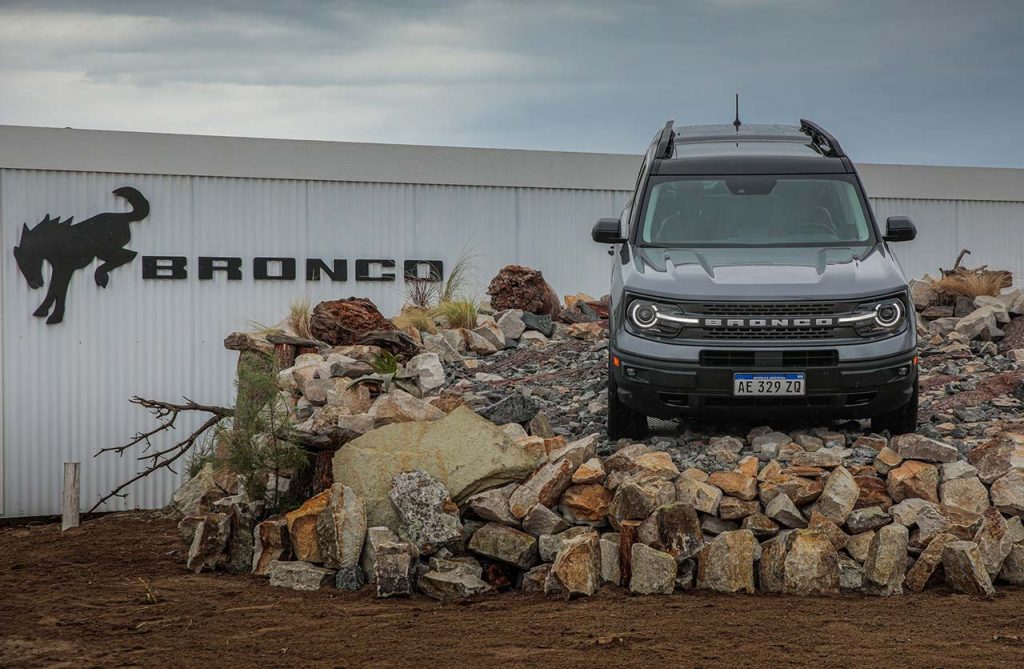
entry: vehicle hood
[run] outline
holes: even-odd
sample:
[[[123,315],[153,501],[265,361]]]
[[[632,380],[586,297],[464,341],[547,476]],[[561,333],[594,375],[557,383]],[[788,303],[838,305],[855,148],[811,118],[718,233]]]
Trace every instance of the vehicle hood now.
[[[873,247],[725,248],[684,249],[674,248],[631,247],[632,252],[623,264],[623,283],[626,290],[653,296],[690,299],[834,299],[868,297],[905,289],[906,281],[898,264],[884,243]]]

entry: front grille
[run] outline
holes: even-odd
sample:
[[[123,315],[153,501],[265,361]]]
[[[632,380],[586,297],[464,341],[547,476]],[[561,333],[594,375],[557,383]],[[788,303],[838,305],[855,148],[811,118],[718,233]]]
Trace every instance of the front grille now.
[[[829,315],[835,313],[840,306],[834,302],[817,302],[813,303],[705,303],[692,305],[694,312],[707,316],[774,316],[779,317],[792,316]]]
[[[700,365],[710,367],[749,368],[798,368],[796,369],[833,366],[838,363],[838,354],[836,350],[826,349],[827,350],[783,351],[781,354],[738,350],[703,350],[700,355]]]
[[[720,327],[703,329],[700,338],[712,340],[806,340],[829,339],[835,337],[835,328],[826,326],[814,326],[810,327]]]

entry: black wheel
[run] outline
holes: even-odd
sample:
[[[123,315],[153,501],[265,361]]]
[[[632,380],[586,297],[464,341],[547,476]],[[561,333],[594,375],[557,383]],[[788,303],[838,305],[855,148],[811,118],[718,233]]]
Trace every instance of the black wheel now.
[[[608,383],[607,433],[610,439],[630,438],[635,439],[644,439],[648,434],[647,416],[634,411],[621,402],[618,396],[616,383],[612,371],[609,367]]]
[[[889,431],[890,435],[906,434],[916,432],[918,420],[918,383],[915,379],[914,389],[911,399],[903,406],[889,413],[871,419],[871,429],[875,432]]]

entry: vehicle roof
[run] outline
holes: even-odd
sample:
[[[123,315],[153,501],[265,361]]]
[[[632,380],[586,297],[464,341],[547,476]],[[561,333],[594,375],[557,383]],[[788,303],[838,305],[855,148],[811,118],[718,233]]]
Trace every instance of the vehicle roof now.
[[[853,169],[848,160],[842,157],[824,155],[809,135],[801,131],[801,127],[789,125],[743,124],[738,129],[730,125],[676,126],[671,157],[660,159],[654,174],[671,175],[758,174],[833,174],[852,173]]]

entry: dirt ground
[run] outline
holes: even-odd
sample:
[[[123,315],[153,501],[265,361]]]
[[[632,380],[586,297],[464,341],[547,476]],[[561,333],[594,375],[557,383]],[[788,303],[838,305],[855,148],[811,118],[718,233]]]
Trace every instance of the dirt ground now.
[[[1024,667],[1024,590],[1003,588],[993,602],[940,591],[888,599],[849,597],[838,599],[684,594],[667,597],[633,597],[610,588],[592,598],[570,602],[508,593],[459,604],[440,604],[424,597],[377,602],[368,590],[353,595],[328,589],[312,594],[273,588],[264,580],[216,573],[192,574],[184,570],[181,544],[172,521],[150,512],[104,516],[62,535],[57,525],[0,527],[0,667],[201,667],[246,666],[273,667],[579,667],[583,666],[646,667]]]

